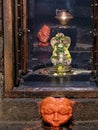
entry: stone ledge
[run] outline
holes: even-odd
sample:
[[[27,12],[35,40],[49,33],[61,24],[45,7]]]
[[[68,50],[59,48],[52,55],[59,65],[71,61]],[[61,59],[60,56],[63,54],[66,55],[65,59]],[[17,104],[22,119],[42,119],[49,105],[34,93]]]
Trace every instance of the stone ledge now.
[[[72,130],[98,130],[98,120],[95,120],[91,121],[79,121],[75,122],[75,125],[74,125]]]
[[[50,130],[50,127],[44,128],[44,127],[41,123],[40,121],[35,121],[31,122],[0,122],[0,130],[27,130],[25,129],[30,130]],[[83,121],[77,122],[79,121],[75,122],[74,121],[74,126],[72,126],[71,130],[98,130],[98,120],[94,120],[96,121]],[[68,128],[67,128],[63,126],[64,127],[59,127],[63,129],[61,130],[68,130]]]

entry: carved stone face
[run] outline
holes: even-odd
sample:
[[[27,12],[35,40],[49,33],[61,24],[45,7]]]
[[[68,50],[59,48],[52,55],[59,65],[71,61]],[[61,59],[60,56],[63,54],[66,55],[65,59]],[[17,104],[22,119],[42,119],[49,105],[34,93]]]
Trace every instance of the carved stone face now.
[[[44,121],[48,123],[53,127],[59,127],[60,125],[65,123],[71,118],[72,114],[72,109],[73,101],[70,100],[66,98],[58,98],[48,97],[43,100],[42,101],[40,104],[40,110]]]

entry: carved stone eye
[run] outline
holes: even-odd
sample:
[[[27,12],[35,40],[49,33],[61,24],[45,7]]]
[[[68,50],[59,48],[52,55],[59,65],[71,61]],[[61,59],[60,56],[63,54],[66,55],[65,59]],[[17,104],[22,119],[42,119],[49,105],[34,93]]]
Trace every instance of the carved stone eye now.
[[[71,107],[68,107],[64,109],[65,108],[63,108],[58,112],[63,115],[68,115],[66,114],[72,113],[72,108]]]
[[[44,112],[46,114],[53,114],[54,112],[52,109],[48,108],[49,109],[45,109]]]
[[[63,109],[58,112],[62,115],[67,115],[69,113],[67,109],[63,110]]]

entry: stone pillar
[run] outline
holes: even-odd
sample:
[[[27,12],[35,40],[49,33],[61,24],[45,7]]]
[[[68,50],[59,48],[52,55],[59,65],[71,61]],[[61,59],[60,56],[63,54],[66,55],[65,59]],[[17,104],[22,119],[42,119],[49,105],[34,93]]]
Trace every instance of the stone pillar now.
[[[3,89],[3,26],[2,21],[3,23],[2,18],[2,0],[0,0],[0,119],[2,115],[2,103]]]
[[[2,97],[3,93],[3,31],[2,18],[2,0],[0,0],[0,99]]]

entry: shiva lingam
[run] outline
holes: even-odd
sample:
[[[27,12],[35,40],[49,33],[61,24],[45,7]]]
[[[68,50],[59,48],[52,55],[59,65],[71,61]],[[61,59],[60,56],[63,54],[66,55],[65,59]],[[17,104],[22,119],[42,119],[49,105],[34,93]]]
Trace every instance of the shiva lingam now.
[[[71,65],[70,67],[72,60],[69,50],[68,50],[71,43],[71,40],[69,36],[66,36],[62,33],[57,33],[54,38],[53,36],[50,42],[51,46],[52,46],[53,50],[51,58],[51,62],[52,62],[54,66],[52,67],[51,72],[54,76],[64,76],[69,72],[71,72]]]
[[[59,130],[60,125],[63,124],[67,123],[70,118],[72,117],[72,113],[73,111],[72,107],[74,103],[75,102],[66,98],[57,98],[51,97],[47,97],[41,101],[40,104],[40,110],[43,120],[47,123],[51,125],[51,130]]]
[[[72,21],[70,20],[74,17],[70,14],[70,12],[65,10],[65,9],[60,10],[56,9],[56,14],[55,18],[60,22],[60,24],[64,26],[65,25],[67,25],[69,21]]]

